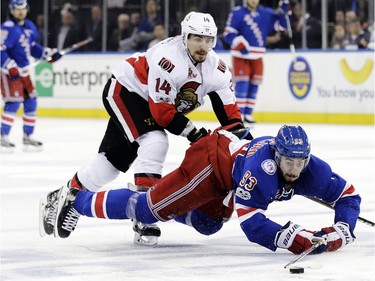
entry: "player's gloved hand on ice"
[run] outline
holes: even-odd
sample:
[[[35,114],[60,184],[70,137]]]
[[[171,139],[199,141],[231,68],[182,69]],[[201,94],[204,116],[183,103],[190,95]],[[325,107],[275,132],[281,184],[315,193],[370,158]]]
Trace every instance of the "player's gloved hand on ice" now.
[[[11,81],[15,81],[19,79],[20,78],[20,74],[18,68],[16,67],[12,67],[8,69],[8,74]]]
[[[280,229],[277,233],[275,237],[274,243],[276,247],[287,249],[291,252],[295,254],[299,254],[312,247],[313,244],[321,240],[322,237],[315,237],[314,232],[305,229],[299,225],[289,221],[289,222]],[[326,245],[321,245],[310,254],[318,254],[324,252],[326,249],[322,246]]]
[[[49,63],[53,63],[60,59],[62,56],[62,55],[57,48],[45,48],[44,51],[43,58],[49,62]]]
[[[330,252],[335,251],[349,244],[354,241],[356,237],[354,235],[351,231],[348,224],[343,222],[337,222],[337,223],[330,227],[326,227],[321,229],[322,230],[314,234],[316,236],[325,238],[327,240],[327,244],[321,246],[325,246],[325,251],[326,251]]]
[[[289,10],[289,0],[280,0],[279,2],[279,6],[285,15],[286,14],[287,14]]]
[[[200,128],[199,130],[195,128],[187,135],[187,139],[192,143],[196,142],[197,141],[201,138],[207,135],[208,133],[206,129],[204,128]]]

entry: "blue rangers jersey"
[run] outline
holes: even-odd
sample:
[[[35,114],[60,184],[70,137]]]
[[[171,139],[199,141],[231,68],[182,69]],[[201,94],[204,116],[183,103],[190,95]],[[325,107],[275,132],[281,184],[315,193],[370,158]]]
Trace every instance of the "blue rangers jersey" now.
[[[38,59],[42,58],[44,54],[44,48],[37,42],[37,38],[38,34],[35,26],[29,19],[25,19],[23,27],[13,20],[10,19],[4,22],[1,26],[1,68],[5,68],[13,59],[18,66],[18,67],[22,68],[29,65],[29,57],[31,56]]]
[[[275,251],[277,247],[273,244],[276,234],[282,226],[266,217],[265,213],[269,204],[275,201],[279,201],[290,200],[295,194],[310,197],[315,197],[321,199],[330,204],[334,204],[335,215],[334,222],[342,221],[348,223],[353,233],[360,210],[360,204],[361,198],[356,192],[353,186],[340,176],[333,172],[328,164],[312,154],[307,166],[302,172],[297,180],[291,184],[286,182],[281,174],[279,174],[279,169],[275,161],[275,152],[273,148],[274,142],[274,137],[268,136],[253,139],[246,149],[236,157],[233,170],[234,190],[235,195],[234,202],[234,206],[237,212],[241,226],[247,237],[250,241],[261,245],[271,250]]]
[[[245,7],[239,6],[233,9],[229,15],[224,32],[224,39],[231,47],[231,53],[233,56],[247,59],[257,59],[262,57],[266,51],[266,40],[268,35],[275,30],[277,31],[286,29],[286,21],[283,13],[278,13],[270,8],[258,7],[256,12],[252,12]],[[247,51],[243,52],[245,47]]]

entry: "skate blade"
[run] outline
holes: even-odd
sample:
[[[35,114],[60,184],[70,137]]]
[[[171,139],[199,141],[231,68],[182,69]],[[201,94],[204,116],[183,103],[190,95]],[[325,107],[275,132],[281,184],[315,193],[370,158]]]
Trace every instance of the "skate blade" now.
[[[140,233],[135,233],[134,236],[134,244],[145,246],[149,246],[154,247],[157,245],[158,241],[158,237],[154,236],[142,236],[138,234]]]
[[[43,146],[39,146],[27,145],[23,145],[23,151],[26,152],[39,152],[43,150]]]
[[[1,146],[1,153],[7,154],[11,154],[15,152],[15,147],[7,147]]]
[[[59,238],[60,238],[58,231],[58,226],[57,228],[58,220],[59,216],[63,207],[65,200],[66,200],[69,188],[66,186],[64,186],[60,191],[58,197],[59,195],[58,208],[56,218],[54,225],[54,237]]]
[[[47,200],[46,197],[42,197],[40,200],[39,205],[39,231],[40,237],[45,237],[43,236],[47,235],[47,234],[44,228],[44,214],[45,208],[47,204]]]

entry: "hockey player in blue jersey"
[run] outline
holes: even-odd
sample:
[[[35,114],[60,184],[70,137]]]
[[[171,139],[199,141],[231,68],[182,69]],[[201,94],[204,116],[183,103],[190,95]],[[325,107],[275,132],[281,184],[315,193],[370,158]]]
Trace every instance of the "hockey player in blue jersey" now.
[[[243,0],[243,6],[238,6],[233,9],[229,15],[224,32],[224,39],[231,47],[233,78],[234,76],[236,98],[242,114],[244,122],[249,123],[254,123],[253,112],[256,103],[256,99],[258,88],[262,81],[263,77],[263,57],[266,51],[266,44],[267,36],[274,31],[283,31],[286,27],[285,13],[289,10],[289,0],[284,0],[280,1],[280,5],[281,9],[275,11],[269,8],[259,6],[259,0]]]
[[[146,193],[140,193],[125,189],[109,190],[97,192],[76,189],[66,185],[60,189],[59,198],[55,203],[57,212],[54,216],[54,233],[56,237],[68,237],[75,227],[80,215],[110,219],[136,219],[146,224],[174,219],[179,222],[193,227],[202,234],[209,235],[217,232],[236,210],[242,229],[250,242],[256,243],[273,251],[279,248],[287,249],[293,253],[298,254],[308,249],[318,241],[324,243],[315,249],[313,253],[336,251],[354,241],[355,237],[353,233],[360,210],[360,198],[352,184],[331,170],[329,164],[310,153],[310,143],[305,131],[299,126],[284,125],[280,129],[276,137],[266,136],[253,139],[246,129],[235,130],[231,133],[225,130],[216,130],[191,145],[181,165],[175,170],[161,179]],[[333,224],[316,231],[307,230],[303,226],[290,221],[279,223],[265,215],[271,202],[289,200],[295,195],[318,198],[334,207],[335,214],[332,220]],[[46,216],[40,220],[41,230],[50,222]],[[149,233],[150,237],[161,233]]]
[[[9,0],[9,6],[10,18],[1,25],[1,91],[4,102],[5,103],[1,117],[1,147],[14,148],[15,146],[9,139],[9,134],[19,108],[22,102],[24,111],[23,120],[23,144],[29,146],[39,148],[42,146],[41,142],[36,140],[32,137],[36,120],[37,98],[37,93],[30,78],[29,67],[29,57],[31,56],[37,59],[48,59],[51,63],[62,57],[58,50],[41,46],[37,40],[38,33],[35,26],[30,20],[26,19],[28,8],[27,0]]]

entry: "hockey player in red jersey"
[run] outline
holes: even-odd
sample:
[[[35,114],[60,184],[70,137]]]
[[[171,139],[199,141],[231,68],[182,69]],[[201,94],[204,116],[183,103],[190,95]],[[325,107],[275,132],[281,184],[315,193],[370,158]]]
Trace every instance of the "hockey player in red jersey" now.
[[[267,37],[271,32],[286,29],[286,23],[284,13],[288,11],[289,4],[289,0],[282,0],[280,5],[283,11],[275,11],[270,8],[259,7],[259,0],[244,0],[244,5],[236,7],[230,12],[224,32],[224,40],[231,46],[232,64],[235,87],[235,93],[245,123],[254,123],[255,121],[252,115],[256,102],[256,96],[258,91],[258,87],[261,83],[263,78],[263,57],[266,51],[266,41]]]
[[[42,142],[38,141],[33,138],[33,134],[36,121],[37,97],[37,93],[31,80],[28,68],[29,62],[29,56],[39,59],[50,59],[49,62],[55,62],[62,56],[57,49],[45,48],[38,43],[38,34],[35,26],[30,20],[26,19],[28,8],[27,0],[9,0],[10,19],[6,20],[1,26],[1,46],[0,50],[1,56],[1,93],[5,104],[3,110],[1,117],[1,147],[7,149],[12,149],[16,146],[10,141],[9,136],[16,114],[22,102],[24,111],[23,118],[23,132],[24,130],[23,143],[26,147],[38,148],[42,148]]]
[[[136,53],[120,62],[113,70],[113,74],[104,88],[103,95],[103,103],[110,116],[107,128],[97,155],[93,161],[79,169],[68,185],[76,188],[97,191],[104,185],[113,180],[122,172],[126,172],[135,159],[134,168],[134,177],[135,185],[141,187],[151,187],[162,175],[162,169],[168,148],[168,142],[166,130],[173,134],[187,138],[189,142],[193,143],[207,134],[206,128],[197,128],[185,115],[204,104],[206,95],[210,98],[214,112],[222,126],[238,123],[237,127],[243,127],[239,110],[232,87],[231,73],[224,63],[212,49],[216,45],[217,35],[217,28],[211,15],[202,13],[190,12],[181,23],[182,34],[162,41],[144,53]],[[47,202],[41,202],[42,212],[49,213],[49,209],[53,210],[53,203],[58,191],[49,195]],[[48,235],[53,233],[47,230]]]
[[[317,242],[322,243],[312,252],[317,254],[327,251],[335,251],[353,242],[355,238],[354,231],[360,210],[361,199],[352,184],[334,172],[327,163],[311,153],[311,145],[303,127],[283,125],[275,136],[263,136],[253,139],[247,128],[230,132],[221,129],[212,132],[191,145],[179,167],[155,183],[147,193],[139,193],[126,189],[108,190],[95,193],[67,187],[61,189],[57,206],[58,212],[54,214],[54,229],[56,237],[68,237],[75,228],[80,215],[109,219],[136,219],[144,223],[173,220],[191,226],[204,235],[210,235],[220,230],[224,222],[230,218],[233,211],[236,211],[242,229],[248,240],[276,252],[277,248],[286,249],[295,254],[301,253]],[[316,231],[311,231],[291,221],[280,224],[265,214],[271,202],[291,200],[294,195],[317,198],[333,206],[335,212],[332,225]],[[45,224],[45,219],[41,221],[42,229]]]

